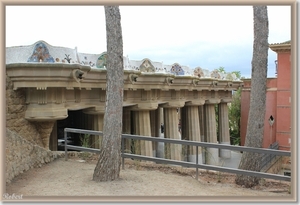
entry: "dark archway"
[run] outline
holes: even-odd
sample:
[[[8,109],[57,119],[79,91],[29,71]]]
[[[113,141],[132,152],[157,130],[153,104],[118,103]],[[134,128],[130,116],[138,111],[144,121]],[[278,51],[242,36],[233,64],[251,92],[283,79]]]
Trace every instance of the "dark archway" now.
[[[58,143],[57,146],[57,150],[64,150],[64,130],[65,128],[69,128],[84,129],[83,118],[83,114],[82,110],[78,110],[72,111],[73,110],[68,110],[68,117],[65,119],[61,120],[57,120],[56,127],[57,125],[57,139]],[[79,146],[81,145],[80,138],[80,134],[76,133],[68,133],[68,144]]]

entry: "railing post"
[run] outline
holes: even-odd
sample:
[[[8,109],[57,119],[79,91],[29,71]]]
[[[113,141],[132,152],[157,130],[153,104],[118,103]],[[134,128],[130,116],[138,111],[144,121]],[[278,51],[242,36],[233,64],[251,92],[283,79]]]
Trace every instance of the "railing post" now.
[[[68,159],[67,152],[67,132],[64,128],[64,139],[65,143],[64,141],[65,151],[65,161],[69,160]]]
[[[198,146],[196,146],[196,165],[198,165]],[[198,167],[196,167],[196,178],[198,181]]]
[[[121,152],[122,160],[122,168],[124,171],[124,156],[123,158],[124,150],[124,139],[122,135],[121,136],[121,140],[122,154]]]

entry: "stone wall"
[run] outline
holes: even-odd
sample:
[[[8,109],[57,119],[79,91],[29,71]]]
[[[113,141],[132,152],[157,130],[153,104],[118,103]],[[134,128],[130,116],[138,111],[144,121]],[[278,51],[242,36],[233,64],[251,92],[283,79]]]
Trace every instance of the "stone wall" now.
[[[25,139],[15,132],[8,129],[6,129],[6,183],[10,183],[13,178],[22,173],[32,168],[36,167],[40,167],[44,164],[52,161],[58,157],[57,153],[46,149],[29,141]]]
[[[31,122],[25,119],[26,103],[25,94],[25,90],[21,89],[17,90],[13,90],[13,83],[7,75],[6,78],[6,127],[12,131],[14,131],[19,134],[25,139],[44,148],[49,149],[49,140],[52,129],[55,121],[43,122]]]

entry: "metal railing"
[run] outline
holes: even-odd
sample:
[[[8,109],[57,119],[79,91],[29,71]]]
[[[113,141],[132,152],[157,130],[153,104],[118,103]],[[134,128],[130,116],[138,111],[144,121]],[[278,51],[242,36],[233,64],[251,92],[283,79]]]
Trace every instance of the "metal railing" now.
[[[268,178],[278,180],[291,181],[291,177],[282,175],[251,171],[247,170],[242,170],[238,169],[204,164],[198,164],[198,146],[202,147],[222,149],[226,149],[236,151],[250,152],[259,153],[267,153],[276,155],[281,156],[291,156],[291,152],[285,151],[268,149],[239,146],[202,142],[191,141],[185,140],[179,140],[154,137],[138,136],[139,135],[122,134],[121,152],[122,162],[122,169],[124,169],[124,159],[129,158],[155,162],[160,163],[175,165],[179,165],[185,167],[189,167],[196,168],[196,179],[198,179],[199,168],[202,169],[239,174],[264,178]],[[196,163],[175,160],[152,157],[133,154],[125,153],[125,146],[124,139],[130,139],[152,141],[185,145],[196,146]],[[69,132],[87,134],[95,135],[99,135],[103,136],[103,133],[101,131],[81,130],[83,129],[64,128],[65,146],[65,160],[67,160],[67,149],[69,148],[80,151],[85,151],[99,153],[101,150],[97,149],[82,147],[77,146],[67,145],[67,133]]]
[[[100,153],[99,149],[90,148],[78,146],[70,145],[67,144],[67,133],[77,133],[81,134],[98,135],[103,136],[103,133],[98,131],[88,130],[79,129],[69,128],[65,128],[64,130],[65,152],[65,160],[67,160],[67,152],[68,148],[73,150],[82,151],[86,151],[96,153]]]
[[[273,163],[273,161],[277,156],[273,154],[268,153],[264,153],[262,156],[261,163],[261,170],[262,170],[271,164],[272,161]],[[274,142],[274,143],[270,145],[268,149],[272,149],[277,150],[279,149],[279,145],[278,142]]]

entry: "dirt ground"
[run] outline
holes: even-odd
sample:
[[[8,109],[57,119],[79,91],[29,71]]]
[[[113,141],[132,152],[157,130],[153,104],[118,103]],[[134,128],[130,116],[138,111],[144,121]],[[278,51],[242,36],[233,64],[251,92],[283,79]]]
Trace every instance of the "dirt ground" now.
[[[196,173],[195,169],[164,165],[147,162],[140,162],[129,159],[125,159],[125,169],[120,171],[120,179],[110,182],[102,182],[98,183],[92,180],[93,172],[97,161],[96,157],[89,157],[84,160],[80,157],[72,156],[66,161],[62,158],[58,158],[52,162],[41,167],[32,169],[16,177],[12,182],[6,186],[6,193],[11,194],[22,195],[24,200],[28,196],[251,196],[255,197],[262,196],[292,197],[289,193],[290,186],[290,182],[277,181],[268,179],[264,180],[257,186],[251,189],[236,185],[234,181],[235,176],[231,174],[225,173],[208,172],[205,170],[200,170],[198,180],[194,177]]]

